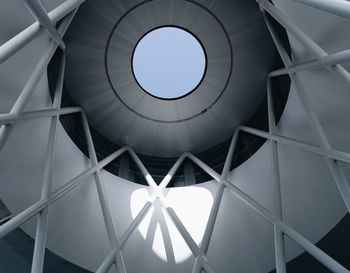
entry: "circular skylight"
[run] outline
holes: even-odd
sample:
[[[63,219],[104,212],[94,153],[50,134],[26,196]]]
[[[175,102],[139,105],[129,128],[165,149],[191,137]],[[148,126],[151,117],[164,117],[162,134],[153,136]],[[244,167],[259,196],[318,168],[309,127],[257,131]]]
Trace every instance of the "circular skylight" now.
[[[177,27],[160,27],[146,34],[138,43],[133,54],[132,65],[134,75],[141,88],[153,96],[163,99],[174,99],[182,97],[190,93],[196,89],[201,82],[204,76],[206,68],[206,57],[205,52],[201,44],[197,38],[187,31]]]

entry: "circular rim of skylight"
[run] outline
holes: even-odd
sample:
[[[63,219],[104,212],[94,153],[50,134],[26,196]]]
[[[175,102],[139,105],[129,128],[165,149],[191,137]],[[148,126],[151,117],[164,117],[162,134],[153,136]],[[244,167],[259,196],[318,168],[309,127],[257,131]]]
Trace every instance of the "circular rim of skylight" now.
[[[146,32],[137,42],[133,50],[131,58],[131,70],[134,78],[139,87],[145,92],[149,95],[155,98],[163,100],[177,100],[185,97],[197,90],[204,80],[207,72],[208,63],[208,59],[206,50],[201,41],[194,33],[187,29],[183,27],[175,25],[163,25],[154,28]],[[201,78],[195,86],[189,90],[183,92],[182,91],[183,95],[172,97],[164,97],[158,96],[154,94],[149,90],[143,87],[143,86],[139,81],[134,70],[134,58],[136,50],[141,41],[148,35],[153,32],[163,28],[173,28],[181,30],[192,36],[198,43],[200,46],[204,55],[204,67]]]

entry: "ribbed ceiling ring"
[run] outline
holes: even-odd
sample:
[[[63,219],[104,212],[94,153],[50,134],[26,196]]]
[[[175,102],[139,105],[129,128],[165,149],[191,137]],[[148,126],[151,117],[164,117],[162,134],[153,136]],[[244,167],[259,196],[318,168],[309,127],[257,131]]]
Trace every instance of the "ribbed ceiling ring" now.
[[[226,90],[231,78],[233,67],[233,49],[231,41],[228,32],[223,24],[219,18],[209,9],[205,6],[193,0],[183,0],[183,1],[194,5],[205,11],[208,15],[214,19],[220,28],[224,36],[227,43],[227,47],[229,51],[229,58],[230,62],[229,66],[227,70],[227,77],[225,81],[222,85],[221,91],[218,94],[211,102],[199,111],[195,113],[191,114],[187,117],[169,120],[161,119],[154,118],[138,111],[130,104],[135,102],[128,102],[121,96],[119,90],[115,87],[117,80],[113,79],[108,63],[110,57],[108,56],[111,44],[112,39],[121,23],[126,20],[127,16],[133,13],[137,9],[145,5],[160,0],[145,0],[135,5],[126,11],[119,19],[114,26],[110,32],[106,45],[105,50],[104,62],[107,79],[111,88],[118,99],[126,108],[134,113],[139,116],[148,120],[161,123],[178,123],[190,120],[204,114],[217,103],[223,94]],[[202,39],[191,30],[183,26],[179,25],[171,25],[177,27],[184,28],[200,40],[208,56],[208,50]],[[162,27],[167,26],[170,24],[161,24],[156,27]],[[156,28],[152,28],[146,32],[146,34],[150,31],[154,30]],[[135,48],[139,39],[135,43],[133,49]],[[136,80],[135,81],[136,85],[139,87]],[[143,97],[143,99],[147,99],[147,97]],[[140,39],[141,38],[145,35],[141,35]],[[154,98],[150,94],[149,98],[150,97]],[[205,77],[201,82],[202,84]],[[207,60],[207,64],[208,62],[211,60]],[[131,65],[130,67],[132,72]],[[207,75],[208,77],[211,75]]]

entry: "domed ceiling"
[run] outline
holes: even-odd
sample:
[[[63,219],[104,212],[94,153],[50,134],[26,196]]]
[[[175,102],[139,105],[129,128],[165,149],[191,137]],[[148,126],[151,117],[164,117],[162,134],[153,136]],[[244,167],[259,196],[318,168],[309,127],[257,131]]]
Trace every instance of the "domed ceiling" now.
[[[248,121],[256,112],[266,94],[266,74],[276,65],[276,51],[257,4],[252,0],[149,0],[145,1],[129,0],[121,1],[101,0],[89,1],[82,5],[73,22],[65,39],[68,46],[67,65],[65,83],[68,91],[74,102],[84,108],[91,126],[100,134],[113,143],[120,146],[127,144],[133,147],[137,152],[145,155],[163,157],[175,157],[185,151],[199,153],[226,141],[232,134],[235,127]],[[135,79],[132,67],[132,57],[136,46],[143,36],[153,30],[165,26],[174,26],[186,30],[199,40],[206,54],[206,72],[198,87],[187,95],[177,99],[167,100],[155,97],[144,91]]]

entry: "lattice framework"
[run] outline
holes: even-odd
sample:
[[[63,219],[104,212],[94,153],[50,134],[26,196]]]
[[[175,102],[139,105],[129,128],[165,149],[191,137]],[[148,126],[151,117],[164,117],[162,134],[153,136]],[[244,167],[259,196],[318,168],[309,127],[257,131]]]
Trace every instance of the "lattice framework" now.
[[[269,132],[242,126],[236,127],[222,172],[219,174],[189,152],[182,154],[158,186],[135,152],[129,146],[125,146],[98,162],[87,119],[82,109],[78,107],[61,108],[61,101],[66,57],[65,53],[66,47],[62,38],[80,5],[85,0],[67,0],[48,14],[39,0],[23,0],[37,21],[1,46],[0,51],[0,64],[5,61],[45,31],[51,38],[51,42],[35,67],[30,77],[9,113],[0,115],[0,148],[5,142],[17,120],[26,120],[47,117],[51,117],[47,155],[41,199],[0,227],[0,239],[37,214],[38,216],[34,251],[31,273],[41,273],[43,269],[49,208],[54,202],[75,189],[92,175],[95,181],[111,248],[110,252],[96,272],[105,273],[114,265],[118,273],[127,273],[123,256],[123,248],[131,235],[141,222],[156,200],[160,201],[195,257],[195,262],[192,273],[199,273],[203,270],[207,273],[217,272],[210,264],[206,255],[224,191],[228,190],[273,225],[274,231],[276,273],[286,273],[286,267],[284,237],[287,236],[329,269],[338,273],[350,273],[348,270],[292,228],[283,222],[278,153],[278,144],[284,144],[319,155],[324,158],[347,208],[350,213],[350,186],[337,162],[350,163],[350,154],[332,148],[320,123],[313,109],[297,72],[323,66],[342,79],[346,85],[350,87],[350,74],[339,64],[350,61],[350,49],[329,55],[268,0],[256,0],[260,8],[272,37],[285,66],[284,68],[270,72],[267,81],[268,114]],[[217,189],[201,245],[198,246],[173,209],[168,206],[163,192],[186,157],[190,159],[217,181]],[[271,212],[230,182],[228,176],[235,147],[240,131],[264,138],[270,142],[275,196],[274,211]],[[122,236],[117,236],[101,175],[101,169],[126,152],[129,153],[142,173],[152,191],[152,195]],[[59,116],[80,113],[88,148],[90,167],[69,181],[63,186],[52,192],[52,183],[53,163],[59,120]],[[319,140],[319,145],[310,144],[299,140],[279,135],[277,131],[271,89],[271,78],[283,75],[289,75],[312,128]],[[57,84],[51,109],[23,112],[29,100],[55,51],[59,47],[62,51]],[[314,56],[313,60],[297,63],[293,63],[282,44],[271,23],[270,15],[279,23]],[[345,0],[291,0],[350,19],[350,2]],[[59,27],[54,26],[63,18]]]

